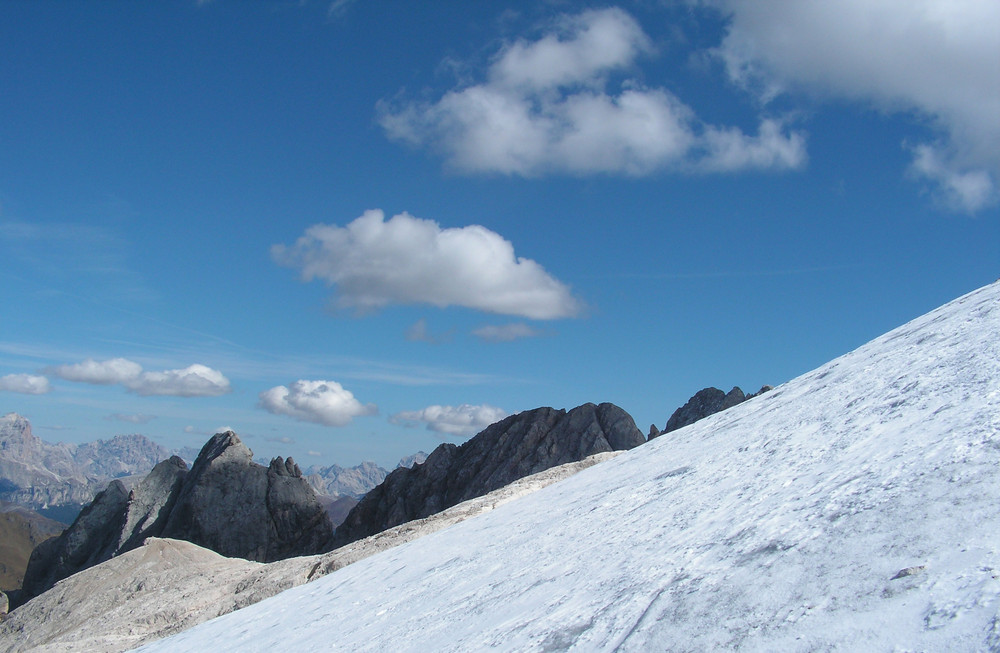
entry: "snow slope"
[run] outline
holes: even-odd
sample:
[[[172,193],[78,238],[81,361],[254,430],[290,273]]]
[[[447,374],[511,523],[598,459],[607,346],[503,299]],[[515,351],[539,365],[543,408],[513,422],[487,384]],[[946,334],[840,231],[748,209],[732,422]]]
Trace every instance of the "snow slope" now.
[[[691,650],[807,651],[1000,650],[1000,285],[977,290],[767,394],[666,436],[481,516],[340,569],[326,577],[146,647],[143,651],[394,650]]]
[[[0,653],[55,652],[117,653],[176,633],[220,615],[251,605],[289,588],[315,580],[357,561],[486,512],[622,453],[617,451],[595,454],[583,460],[557,466],[523,478],[483,496],[468,500],[434,515],[399,525],[326,554],[292,558],[265,564],[227,557],[185,541],[149,537],[142,546],[70,576],[0,620]]]

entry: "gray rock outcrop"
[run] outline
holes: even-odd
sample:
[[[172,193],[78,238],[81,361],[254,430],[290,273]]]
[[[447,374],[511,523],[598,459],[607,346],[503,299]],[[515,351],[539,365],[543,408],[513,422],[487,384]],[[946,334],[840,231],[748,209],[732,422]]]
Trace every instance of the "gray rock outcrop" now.
[[[63,578],[140,546],[147,537],[167,537],[192,542],[226,556],[264,562],[319,552],[333,535],[332,523],[293,459],[275,458],[267,468],[252,461],[253,454],[232,431],[214,435],[202,449],[190,470],[177,455],[157,464],[149,475],[129,492],[120,481],[112,481],[63,534],[43,543],[31,554],[19,603],[43,592]]]
[[[705,388],[699,391],[681,407],[674,411],[668,420],[663,430],[654,434],[655,425],[651,427],[649,439],[651,439],[689,425],[718,412],[725,410],[771,390],[771,386],[765,385],[756,393],[746,395],[737,385],[728,394],[715,387]]]
[[[630,449],[646,441],[632,419],[623,409],[608,403],[597,405],[587,403],[570,411],[539,408],[508,417],[490,426],[460,446],[446,443],[436,448],[423,463],[409,468],[397,468],[377,487],[367,493],[337,529],[333,545],[341,546],[411,520],[427,517],[459,503],[500,488],[518,479],[558,465],[582,460],[596,453]]]

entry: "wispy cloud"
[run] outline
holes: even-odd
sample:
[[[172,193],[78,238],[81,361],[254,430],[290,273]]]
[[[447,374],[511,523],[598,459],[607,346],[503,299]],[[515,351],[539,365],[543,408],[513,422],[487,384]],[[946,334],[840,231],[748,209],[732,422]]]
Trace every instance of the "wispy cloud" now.
[[[358,0],[333,0],[328,7],[327,12],[327,16],[330,18],[339,18],[345,15],[353,4],[355,4]]]
[[[207,430],[205,429],[199,429],[191,425],[183,427],[183,431],[188,434],[192,434],[208,436],[213,436],[219,433],[224,433],[230,431],[238,433],[237,429],[230,426],[221,426],[214,429]],[[245,434],[240,434],[241,438],[249,437]]]
[[[277,386],[260,393],[258,406],[272,413],[289,416],[301,421],[314,422],[329,426],[345,426],[357,417],[377,414],[377,407],[373,404],[363,404],[356,399],[353,394],[337,382],[321,380],[298,380],[286,386]]]
[[[423,342],[431,344],[439,344],[447,341],[451,339],[452,331],[441,334],[433,333],[429,328],[426,318],[420,318],[419,320],[406,329],[405,336],[408,341],[415,342]]]
[[[535,261],[515,256],[513,245],[496,233],[478,225],[443,230],[437,223],[401,213],[386,221],[382,210],[370,210],[344,227],[323,224],[310,227],[293,246],[276,245],[271,249],[274,260],[280,264],[300,269],[303,281],[319,279],[337,287],[336,305],[368,312],[394,304],[427,304],[438,307],[460,306],[488,312],[545,320],[572,317],[581,312],[582,304],[571,293],[567,286],[550,275]]]
[[[105,419],[111,421],[119,421],[134,424],[145,424],[156,418],[152,415],[140,414],[132,414],[116,413],[111,415],[106,416]]]
[[[417,411],[406,411],[395,414],[390,418],[391,422],[399,424],[412,423],[425,423],[428,430],[449,435],[465,437],[476,434],[491,424],[504,418],[507,414],[504,410],[490,405],[475,405],[463,404],[458,406],[449,406],[433,405]]]
[[[780,120],[762,118],[757,135],[747,134],[735,127],[717,127],[699,120],[692,109],[665,88],[649,88],[627,76],[642,57],[653,56],[652,42],[632,16],[617,7],[560,16],[543,36],[533,41],[519,40],[504,46],[486,72],[484,81],[450,90],[435,101],[379,102],[379,121],[389,138],[418,146],[426,146],[443,154],[451,167],[463,172],[534,176],[553,173],[646,175],[664,169],[711,172],[724,172],[749,169],[796,169],[806,164],[805,138],[801,133],[788,132]],[[611,79],[626,78],[612,85]]]
[[[473,335],[487,342],[509,342],[517,339],[537,337],[543,335],[544,332],[525,323],[518,322],[501,325],[487,325],[476,329],[472,331]]]
[[[152,295],[151,291],[129,265],[128,260],[131,253],[131,244],[113,230],[98,225],[66,222],[48,223],[0,220],[0,253],[8,260],[16,262],[16,269],[25,271],[31,284],[47,292],[62,293],[78,296],[73,290],[80,278],[97,279],[101,284],[90,284],[94,294],[103,294],[107,300],[113,295],[115,301],[126,298],[132,301],[147,301]],[[98,303],[99,299],[84,298]]]

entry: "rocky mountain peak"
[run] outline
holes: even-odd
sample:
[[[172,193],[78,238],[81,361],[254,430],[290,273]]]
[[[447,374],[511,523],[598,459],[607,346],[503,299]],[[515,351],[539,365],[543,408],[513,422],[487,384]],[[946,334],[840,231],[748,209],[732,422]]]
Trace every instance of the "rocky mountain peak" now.
[[[265,562],[320,551],[333,535],[332,523],[293,459],[275,458],[267,468],[254,462],[252,452],[232,430],[214,435],[202,449],[191,468],[177,455],[158,463],[148,475],[130,491],[116,479],[85,508],[75,522],[59,537],[46,542],[33,553],[24,577],[25,600],[51,587],[56,581],[139,546],[149,537],[166,537],[189,541],[227,556]]]
[[[195,462],[195,466],[211,464],[218,459],[225,461],[242,462],[253,462],[253,453],[242,441],[235,432],[231,430],[214,434],[202,448]]]
[[[42,440],[33,434],[29,420],[14,412],[4,415],[0,420],[0,449],[6,456],[31,457],[41,456],[42,446]]]
[[[288,457],[285,461],[280,455],[271,460],[269,467],[269,472],[281,476],[287,476],[297,478],[302,477],[302,472],[298,464],[295,463],[292,457]]]

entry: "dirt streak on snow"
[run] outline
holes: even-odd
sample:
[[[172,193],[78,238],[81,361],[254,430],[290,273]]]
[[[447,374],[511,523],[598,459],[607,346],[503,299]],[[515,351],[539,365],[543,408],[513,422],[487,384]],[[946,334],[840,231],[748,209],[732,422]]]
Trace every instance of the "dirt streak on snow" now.
[[[1000,650],[1000,292],[1000,283],[973,292],[765,395],[680,430],[483,515],[355,563],[321,579],[148,646],[144,651],[269,650],[421,651],[688,650],[812,651],[817,650]]]

